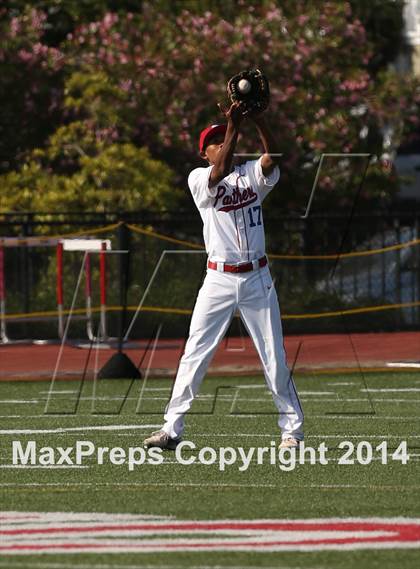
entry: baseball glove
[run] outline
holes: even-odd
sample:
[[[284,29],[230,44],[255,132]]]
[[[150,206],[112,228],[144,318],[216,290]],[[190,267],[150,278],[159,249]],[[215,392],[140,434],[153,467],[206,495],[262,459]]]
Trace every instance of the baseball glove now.
[[[240,72],[229,80],[227,86],[227,91],[231,102],[239,102],[244,110],[244,114],[252,113],[257,114],[265,110],[268,106],[270,98],[269,85],[268,80],[261,70],[257,69],[252,69]]]

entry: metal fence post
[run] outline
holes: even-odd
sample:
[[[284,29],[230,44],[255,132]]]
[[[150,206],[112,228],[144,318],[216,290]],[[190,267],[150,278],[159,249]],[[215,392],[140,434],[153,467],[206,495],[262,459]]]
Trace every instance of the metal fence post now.
[[[118,247],[119,251],[128,251],[128,253],[119,253],[119,303],[121,308],[119,312],[118,335],[118,351],[122,352],[123,339],[125,331],[127,304],[127,299],[129,282],[130,260],[130,240],[131,234],[129,229],[125,223],[121,223],[118,228]]]

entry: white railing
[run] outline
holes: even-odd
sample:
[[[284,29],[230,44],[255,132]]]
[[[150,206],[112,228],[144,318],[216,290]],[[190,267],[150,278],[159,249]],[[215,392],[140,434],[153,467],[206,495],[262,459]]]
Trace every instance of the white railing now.
[[[404,9],[405,31],[404,35],[405,35],[406,40],[409,45],[420,45],[420,0],[406,0],[406,3]]]

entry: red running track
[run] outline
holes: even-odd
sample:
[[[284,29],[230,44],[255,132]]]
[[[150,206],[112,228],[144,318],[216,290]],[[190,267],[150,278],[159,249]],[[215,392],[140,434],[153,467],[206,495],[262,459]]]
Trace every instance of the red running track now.
[[[397,332],[393,333],[370,333],[346,335],[306,335],[285,337],[285,344],[289,366],[297,372],[311,371],[315,372],[326,371],[349,370],[363,368],[385,368],[388,362],[413,362],[420,361],[420,332]],[[20,380],[51,379],[60,349],[60,345],[0,344],[0,380]],[[235,374],[254,374],[262,372],[258,356],[250,338],[229,338],[221,343],[209,369],[210,375]],[[161,340],[151,362],[150,375],[156,377],[174,377],[184,344],[182,340]],[[68,345],[64,348],[58,371],[57,379],[80,379],[90,350]],[[147,342],[134,342],[126,352],[136,365],[143,359],[141,368],[145,369],[149,362],[150,350],[145,354]],[[102,348],[98,353],[98,368],[102,366],[116,350]],[[88,364],[89,373],[87,377],[93,377],[95,366],[95,352],[93,349]]]

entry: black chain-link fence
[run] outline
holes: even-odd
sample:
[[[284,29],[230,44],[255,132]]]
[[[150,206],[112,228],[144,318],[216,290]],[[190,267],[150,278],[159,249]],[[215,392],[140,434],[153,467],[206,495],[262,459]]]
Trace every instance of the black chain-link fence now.
[[[197,292],[204,276],[206,256],[203,249],[202,226],[197,212],[159,213],[149,212],[100,214],[67,212],[60,214],[29,213],[25,214],[0,214],[0,247],[2,251],[4,271],[3,327],[10,338],[52,338],[57,336],[57,264],[56,245],[58,237],[73,238],[89,237],[111,241],[113,250],[129,250],[129,267],[127,299],[128,309],[124,324],[126,330],[140,302],[142,306],[131,332],[131,337],[147,337],[162,323],[162,336],[183,336],[186,332]],[[420,282],[419,275],[419,215],[415,212],[361,216],[319,215],[306,219],[289,216],[271,218],[268,210],[265,214],[266,247],[281,306],[285,333],[369,331],[417,329],[419,318]],[[69,328],[70,337],[86,337],[86,271],[82,269],[84,252],[64,252],[62,277],[65,311],[69,309],[74,299],[75,312]],[[112,336],[118,335],[120,307],[125,298],[121,293],[125,268],[117,254],[106,254],[106,287],[107,333]],[[100,288],[99,253],[90,253],[92,288],[93,328],[97,327],[101,303]],[[80,274],[80,286],[77,295],[74,291]],[[120,232],[121,222],[128,231]],[[20,237],[19,243],[7,238]],[[46,241],[33,240],[40,237]]]

